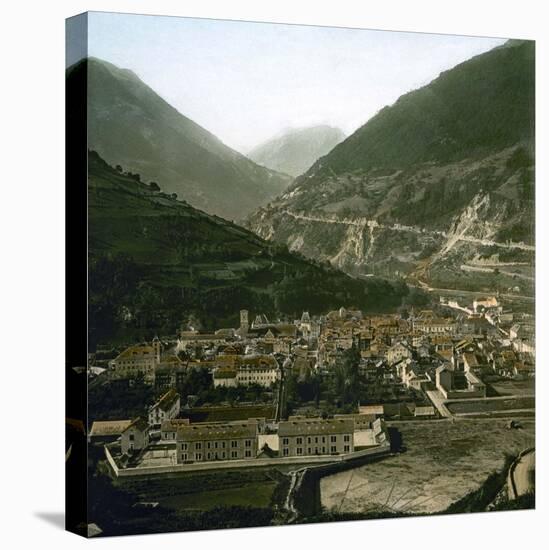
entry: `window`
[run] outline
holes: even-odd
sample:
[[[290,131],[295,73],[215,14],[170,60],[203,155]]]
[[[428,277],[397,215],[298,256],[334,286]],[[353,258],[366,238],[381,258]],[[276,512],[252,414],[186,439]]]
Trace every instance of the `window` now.
[[[247,447],[251,447],[252,445],[252,441],[250,440],[245,440],[245,446]]]
[[[200,461],[198,460],[202,460],[202,454],[200,453],[195,453],[195,460]]]
[[[231,441],[231,448],[235,448],[237,447],[238,443],[237,441]]]
[[[312,441],[311,437],[308,437],[307,439],[307,443],[309,443],[309,445]]]
[[[250,450],[246,450],[245,452],[245,456],[247,457],[251,457],[251,452]]]
[[[331,438],[330,439],[331,443],[335,443],[337,440],[337,436],[333,435],[329,437]]]
[[[211,453],[207,453],[207,459],[210,460],[211,458]]]
[[[337,450],[336,446],[331,446],[331,453],[336,453],[337,451]]]
[[[197,450],[201,450],[202,447],[201,442],[196,442],[195,445],[195,449]]]
[[[221,454],[221,458],[224,459],[226,458],[226,453],[223,451]]]
[[[307,454],[310,454],[308,455],[312,454],[312,449],[309,447],[307,450]]]
[[[283,456],[288,456],[289,454],[289,450],[288,448],[284,448],[283,451]]]
[[[315,444],[319,443],[318,442],[318,437],[315,437]]]
[[[186,453],[182,453],[181,457],[182,461],[186,461],[188,458],[188,454]]]
[[[344,435],[344,442],[349,442],[350,440],[350,435]]]
[[[349,445],[345,445],[344,448],[344,452],[350,452],[350,447]]]
[[[181,446],[181,450],[186,451],[188,447],[188,444],[186,443],[182,443]]]
[[[210,449],[211,447],[211,442],[208,441],[207,444],[207,448]]]
[[[231,458],[237,458],[238,455],[237,451],[231,451]]]
[[[129,437],[129,441],[134,441],[134,434],[130,434]]]
[[[284,445],[288,445],[289,443],[289,439],[287,438],[283,438],[282,440],[282,444]]]
[[[303,449],[301,448],[297,448],[296,453],[297,451],[297,455],[302,455],[303,453]]]
[[[224,441],[222,441],[221,446],[223,449],[226,447],[226,442]]]
[[[322,436],[322,443],[326,443],[326,437],[324,436]]]
[[[296,444],[301,445],[303,443],[303,439],[302,437],[298,437],[296,440]]]
[[[322,453],[326,453],[326,447],[322,447]]]

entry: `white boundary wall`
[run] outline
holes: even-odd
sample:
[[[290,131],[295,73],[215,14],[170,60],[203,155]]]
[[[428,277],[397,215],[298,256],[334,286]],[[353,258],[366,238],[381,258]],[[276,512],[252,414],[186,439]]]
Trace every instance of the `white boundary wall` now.
[[[383,456],[390,453],[390,442],[385,442],[378,446],[342,455],[290,457],[221,461],[165,466],[129,468],[123,469],[118,467],[108,448],[105,446],[105,455],[114,473],[118,477],[149,476],[150,475],[228,469],[233,469],[257,467],[300,465],[311,465],[344,462],[368,456]]]

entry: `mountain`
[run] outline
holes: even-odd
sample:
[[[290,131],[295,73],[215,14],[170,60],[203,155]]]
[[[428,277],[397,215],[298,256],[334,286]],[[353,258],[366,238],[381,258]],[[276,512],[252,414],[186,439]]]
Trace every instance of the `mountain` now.
[[[316,160],[330,152],[333,148],[345,138],[345,134],[339,129],[324,125],[290,130],[261,144],[248,153],[248,157],[257,163],[276,171],[286,173],[295,177],[304,173]]]
[[[278,194],[287,187],[291,178],[260,166],[225,145],[215,136],[176,110],[147,85],[133,72],[95,58],[89,58],[70,68],[67,74],[69,87],[87,76],[88,96],[88,145],[112,165],[121,165],[127,170],[139,173],[147,180],[155,179],[164,190],[178,195],[197,207],[230,219],[239,219]],[[182,74],[182,86],[186,85]]]
[[[509,290],[528,294],[533,288],[534,236],[534,86],[535,59],[534,42],[509,41],[505,45],[475,57],[445,72],[426,86],[402,96],[393,105],[386,107],[293,182],[284,194],[249,217],[246,224],[259,235],[285,244],[309,257],[325,260],[350,273],[375,273],[387,276],[404,275],[412,282],[446,288]]]
[[[267,242],[253,233],[219,217],[205,213],[138,179],[137,175],[124,173],[111,167],[95,152],[88,154],[89,270],[89,319],[91,348],[98,342],[150,338],[155,334],[174,334],[182,321],[190,317],[197,318],[206,329],[237,325],[239,310],[245,308],[272,316],[286,315],[291,321],[305,309],[315,314],[342,306],[354,306],[373,311],[391,310],[412,297],[403,283],[391,283],[377,278],[355,279],[327,265],[305,259],[298,254],[290,253],[285,246]]]

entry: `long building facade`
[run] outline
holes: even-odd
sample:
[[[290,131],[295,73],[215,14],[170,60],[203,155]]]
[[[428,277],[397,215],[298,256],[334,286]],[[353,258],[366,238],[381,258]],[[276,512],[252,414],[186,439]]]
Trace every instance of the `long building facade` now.
[[[255,458],[257,456],[258,426],[257,419],[240,422],[206,423],[178,426],[176,438],[177,463],[204,462]]]
[[[324,419],[312,418],[310,419],[297,419],[280,422],[278,431],[279,445],[279,457],[311,456],[335,454],[346,454],[354,451],[354,419]]]

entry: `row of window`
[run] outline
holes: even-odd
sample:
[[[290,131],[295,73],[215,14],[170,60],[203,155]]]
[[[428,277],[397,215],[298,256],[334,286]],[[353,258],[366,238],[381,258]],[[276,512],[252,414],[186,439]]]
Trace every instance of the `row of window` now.
[[[220,453],[206,453],[206,460],[223,460],[228,457],[227,453],[224,451]],[[186,462],[184,461],[192,460],[192,455],[186,452],[181,454],[181,461]],[[203,457],[203,453],[194,453],[194,461],[201,461]],[[238,451],[231,451],[229,456],[232,460],[238,458]],[[252,450],[245,450],[244,457],[247,458],[252,458]]]
[[[307,443],[309,444],[313,443],[313,438],[315,444],[322,443],[326,443],[326,436],[317,436],[313,437],[307,437]],[[298,445],[303,445],[304,437],[297,437],[295,443]],[[330,435],[330,443],[337,443],[337,435]],[[346,434],[342,437],[344,442],[350,442],[350,435]],[[282,445],[289,445],[289,438],[282,438]]]
[[[217,448],[225,449],[227,445],[227,441],[209,441],[205,443],[205,449],[219,449]],[[229,443],[231,448],[238,448],[239,444],[239,440],[233,440]],[[244,440],[244,445],[247,449],[252,447],[252,440]],[[202,442],[198,441],[200,442],[195,442],[194,446],[195,450],[202,450]],[[180,449],[184,451],[189,449],[189,443],[183,442]]]
[[[315,455],[326,454],[326,446],[321,448],[307,448],[307,455]],[[304,455],[304,449],[299,446],[296,450],[296,455]],[[288,447],[283,448],[283,456],[289,456],[290,452]],[[344,445],[343,452],[347,453],[350,452],[350,445]],[[337,446],[330,446],[330,453],[337,453]]]

